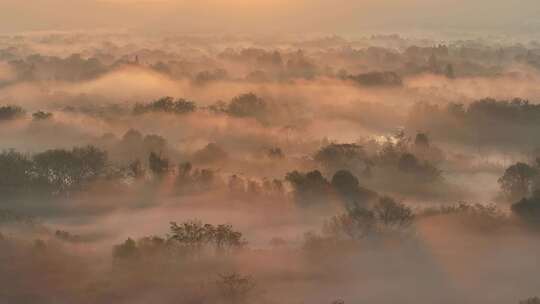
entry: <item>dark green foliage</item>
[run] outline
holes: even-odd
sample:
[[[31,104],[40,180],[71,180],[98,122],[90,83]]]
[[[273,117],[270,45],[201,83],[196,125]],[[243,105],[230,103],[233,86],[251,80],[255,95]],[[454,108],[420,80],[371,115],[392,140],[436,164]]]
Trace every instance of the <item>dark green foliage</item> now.
[[[147,159],[150,153],[152,153],[168,155],[171,150],[166,140],[162,136],[154,134],[149,134],[145,136],[140,132],[134,129],[129,129],[123,136],[121,140],[113,144],[111,148],[111,153],[115,158],[125,160],[134,161],[138,159]]]
[[[538,169],[527,164],[519,162],[507,168],[503,176],[499,178],[498,182],[505,197],[509,200],[518,200],[528,196],[531,194],[534,179],[538,176]]]
[[[397,202],[393,199],[389,197],[381,197],[373,209],[376,218],[385,228],[396,229],[403,229],[407,228],[411,226],[415,217],[412,210],[408,207],[402,204]]]
[[[139,256],[137,248],[136,242],[130,238],[128,238],[125,242],[119,245],[114,246],[113,251],[113,257],[116,259],[131,259],[136,258]]]
[[[498,209],[496,205],[469,204],[462,202],[459,203],[454,205],[449,205],[424,209],[424,210],[418,215],[422,217],[427,216],[450,215],[455,214],[460,214],[470,216],[475,218],[478,220],[481,218],[487,218],[491,219],[495,221],[502,221],[505,216],[504,215],[501,210]]]
[[[359,239],[370,236],[371,237],[388,233],[399,233],[408,231],[414,222],[415,216],[412,210],[403,204],[397,202],[393,199],[389,197],[381,197],[373,207],[361,207],[349,210],[347,213],[333,217],[325,224],[323,231],[327,234],[339,238]]]
[[[514,214],[527,223],[535,225],[540,225],[540,197],[534,196],[530,198],[523,198],[518,202],[512,205],[511,209]]]
[[[368,86],[401,86],[403,82],[400,76],[394,72],[386,71],[388,72],[371,72],[352,76],[348,76],[348,80],[349,79],[361,85]]]
[[[167,250],[170,243],[164,238],[156,236],[152,236],[148,237],[145,237],[137,241],[137,245],[139,253],[143,257],[148,257],[152,258],[162,256],[167,254]]]
[[[18,106],[12,105],[7,105],[5,106],[0,106],[0,121],[7,120],[11,120],[15,119],[22,118],[26,113],[24,109]]]
[[[341,170],[349,170],[358,174],[369,176],[373,164],[361,145],[353,144],[337,144],[333,143],[319,149],[314,156],[314,160],[321,164],[328,172],[333,172]]]
[[[154,175],[159,176],[157,177],[166,175],[169,171],[171,167],[168,158],[163,157],[153,152],[151,152],[148,160],[150,169]]]
[[[0,189],[3,189],[2,194],[9,196],[23,195],[32,193],[55,194],[67,193],[72,190],[79,190],[85,184],[93,181],[105,174],[107,159],[107,153],[92,146],[85,147],[76,147],[71,150],[55,149],[36,154],[31,158],[13,151],[3,152],[0,156]]]
[[[144,237],[136,241],[130,238],[121,244],[113,246],[113,257],[116,262],[121,262],[140,261],[140,259],[153,259],[161,257],[166,257],[170,252],[168,251],[172,249],[171,244],[164,239],[156,236]],[[158,259],[156,262],[160,262]]]
[[[182,114],[191,113],[195,111],[197,107],[195,103],[191,101],[182,98],[175,100],[171,97],[164,97],[153,102],[146,104],[139,103],[134,106],[133,113],[136,114],[141,114],[154,112],[155,113],[161,113]]]
[[[516,98],[512,100],[497,100],[490,98],[485,98],[472,103],[468,108],[466,114],[472,119],[483,121],[487,120],[492,121],[512,122],[521,124],[524,123],[531,123],[535,124],[540,123],[540,105],[531,103],[527,100]]]
[[[259,117],[265,113],[266,108],[266,104],[264,100],[256,95],[252,93],[247,93],[233,98],[227,107],[227,111],[230,115],[238,117]]]
[[[374,233],[376,228],[376,220],[374,212],[365,208],[357,208],[351,210],[344,214],[335,216],[333,217],[324,225],[323,230],[326,234],[339,238],[360,239],[365,237]]]
[[[217,144],[215,143],[208,143],[205,147],[198,151],[194,155],[194,160],[200,163],[212,163],[219,162],[227,160],[229,156],[228,153]]]
[[[60,149],[50,150],[34,155],[33,160],[33,173],[38,183],[47,185],[53,193],[61,193],[66,191],[78,189],[85,183],[95,180],[104,174],[107,161],[107,153],[92,146],[86,147],[74,147],[71,151]]]
[[[218,171],[211,169],[194,169],[190,163],[183,163],[178,166],[176,178],[176,189],[181,192],[185,193],[196,192],[200,193],[209,190],[218,188],[225,185],[225,181],[216,173]]]
[[[199,85],[203,85],[214,81],[224,80],[227,79],[228,75],[227,71],[223,69],[216,69],[212,71],[203,71],[198,73],[195,77],[194,82]]]
[[[418,218],[443,217],[457,222],[460,227],[468,229],[471,231],[485,233],[492,233],[497,230],[505,227],[510,223],[508,215],[495,205],[470,204],[463,202],[456,204],[433,207],[425,209],[419,212],[417,216]]]
[[[170,238],[176,241],[184,246],[191,248],[199,249],[209,243],[212,237],[213,226],[209,224],[203,224],[199,221],[190,221],[179,224],[172,222],[170,228],[171,234]]]
[[[235,97],[231,99],[229,103],[219,101],[212,105],[207,108],[212,112],[217,114],[224,113],[234,117],[245,118],[254,118],[262,122],[267,123],[266,116],[269,109],[267,102],[263,99],[253,93],[246,93]]]
[[[400,129],[394,135],[386,137],[382,142],[369,141],[364,144],[370,149],[371,154],[366,156],[364,162],[366,166],[364,177],[372,177],[373,183],[386,184],[390,187],[403,189],[416,187],[422,192],[426,191],[432,183],[443,183],[442,172],[436,165],[444,159],[442,151],[438,148],[430,143],[429,137],[424,133],[417,133],[414,139],[406,135],[404,131]],[[399,181],[399,185],[392,185],[388,180],[394,180]]]
[[[405,153],[400,156],[398,163],[398,167],[400,171],[413,175],[423,180],[428,181],[434,181],[438,180],[441,176],[441,172],[438,168],[426,161],[420,161],[414,154],[410,153]]]
[[[143,140],[143,135],[138,131],[133,129],[129,129],[123,136],[122,139],[122,143],[128,145],[133,145],[140,144]]]
[[[235,248],[239,248],[245,245],[246,243],[242,238],[242,233],[235,231],[231,225],[225,225],[221,224],[216,226],[210,227],[211,235],[211,241],[214,245],[218,251],[224,251],[229,250]]]
[[[317,170],[305,173],[295,171],[287,173],[285,180],[291,184],[294,190],[295,201],[301,206],[307,207],[312,206],[319,206],[328,204],[330,199],[330,185],[326,179],[322,175],[320,171]]]
[[[498,100],[490,98],[473,101],[468,106],[460,103],[450,103],[444,106],[424,102],[420,102],[413,106],[409,112],[408,129],[429,130],[431,135],[439,139],[483,147],[487,145],[500,148],[503,143],[507,145],[506,149],[514,149],[527,147],[533,149],[539,146],[535,136],[540,126],[540,104],[532,103],[527,100],[517,98],[509,100]]]
[[[34,178],[32,174],[33,166],[32,160],[27,156],[12,150],[8,151],[5,151],[0,154],[0,193],[5,199],[13,196],[25,194],[31,191],[32,182]]]
[[[113,258],[120,260],[138,259],[141,258],[160,256],[176,259],[180,256],[187,257],[200,257],[205,254],[208,254],[210,249],[217,254],[225,254],[237,249],[244,247],[247,243],[243,238],[242,233],[234,230],[232,226],[222,224],[218,225],[204,224],[199,221],[189,221],[179,224],[173,222],[170,226],[170,234],[165,238],[155,236],[151,237],[146,237],[135,241],[129,238],[123,243],[114,247],[113,252]]]
[[[331,183],[334,189],[346,203],[346,206],[348,209],[355,208],[366,205],[372,199],[376,198],[377,194],[371,190],[361,187],[357,178],[350,172],[346,170],[340,170],[333,175]]]
[[[213,246],[217,252],[221,252],[230,250],[236,248],[240,248],[246,243],[242,238],[242,233],[235,231],[231,225],[219,225],[215,226],[210,224],[203,224],[198,221],[189,221],[179,225],[173,222],[170,229],[171,231],[170,239],[177,241],[181,246],[185,246],[193,250],[199,250],[209,245]]]
[[[144,136],[143,143],[142,143],[145,149],[149,151],[158,153],[161,152],[165,151],[167,146],[167,141],[161,136],[153,134],[152,134]]]
[[[216,114],[220,114],[227,113],[227,109],[228,105],[226,102],[220,100],[213,104],[208,106],[208,110],[212,113]]]
[[[320,149],[315,155],[315,159],[323,163],[326,163],[338,161],[344,162],[350,159],[365,159],[366,155],[363,149],[363,147],[356,144],[331,144]]]

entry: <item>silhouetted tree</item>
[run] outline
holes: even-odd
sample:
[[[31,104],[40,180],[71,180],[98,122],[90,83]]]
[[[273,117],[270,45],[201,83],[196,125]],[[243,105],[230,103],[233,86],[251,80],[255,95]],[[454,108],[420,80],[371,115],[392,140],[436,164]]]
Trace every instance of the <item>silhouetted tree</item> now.
[[[456,215],[466,220],[467,224],[472,227],[481,228],[485,230],[493,231],[493,228],[505,223],[506,219],[506,214],[495,205],[470,204],[463,202],[453,205],[446,205],[428,208],[419,213],[418,217]]]
[[[136,243],[133,239],[129,238],[125,241],[125,242],[119,245],[114,246],[113,249],[113,257],[116,259],[122,260],[129,259],[133,259],[139,257],[139,254]]]
[[[212,226],[209,224],[204,224],[199,221],[189,221],[179,224],[173,222],[171,223],[170,230],[171,234],[169,238],[177,242],[181,245],[186,247],[192,251],[198,251],[202,249],[207,244],[211,241],[212,237]]]
[[[151,152],[149,156],[149,167],[153,174],[159,177],[166,175],[169,172],[170,168],[170,164],[169,159],[157,154],[153,152]]]
[[[123,135],[122,140],[122,144],[133,146],[139,145],[142,143],[143,139],[143,135],[138,131],[134,129],[130,129]]]
[[[151,135],[146,135],[143,140],[143,144],[146,151],[144,152],[151,152],[160,153],[165,151],[167,147],[167,141],[161,136],[153,134],[149,134]]]
[[[5,106],[0,106],[0,121],[7,120],[11,120],[20,118],[24,117],[26,113],[24,109],[18,106],[11,105],[7,105]]]
[[[314,159],[330,171],[347,170],[352,170],[355,172],[368,173],[372,164],[362,146],[355,144],[330,144],[323,147],[315,153]]]
[[[208,163],[221,162],[227,160],[229,156],[228,153],[217,144],[215,143],[209,143],[203,148],[195,153],[193,157],[196,162],[207,164]]]
[[[242,233],[238,231],[235,231],[231,225],[225,225],[221,224],[216,226],[210,226],[209,228],[211,236],[210,242],[214,244],[217,252],[220,253],[225,252],[232,249],[240,248],[246,244],[242,237]]]
[[[52,193],[56,194],[80,188],[84,184],[93,181],[105,173],[107,161],[107,155],[105,151],[102,151],[92,146],[85,147],[74,147],[71,151],[60,149],[50,150],[34,155],[33,160],[33,174],[42,185],[48,185]]]
[[[324,224],[323,231],[325,233],[338,238],[361,239],[375,233],[377,228],[377,221],[374,212],[366,208],[360,207],[350,210],[344,214],[332,217],[329,221]]]
[[[320,171],[315,170],[307,173],[302,173],[295,171],[287,173],[286,178],[285,178],[292,186],[294,190],[294,195],[296,202],[302,206],[314,206],[327,204],[330,199],[329,193],[330,185],[326,179],[322,175]]]
[[[414,220],[414,215],[412,210],[408,207],[402,204],[397,202],[393,199],[389,197],[381,197],[378,202],[373,208],[375,216],[379,222],[383,225],[388,228],[395,229],[403,229],[407,228],[411,226]]]
[[[361,206],[365,206],[368,202],[376,197],[376,193],[370,190],[364,188],[359,185],[359,181],[353,174],[346,170],[340,170],[333,175],[331,183],[333,187],[338,193],[342,198],[345,201],[347,209],[352,209],[357,208]]]
[[[216,253],[224,253],[233,249],[237,249],[243,247],[246,243],[243,239],[242,233],[234,230],[231,225],[219,225],[215,226],[210,224],[204,224],[199,221],[188,221],[179,225],[175,222],[171,223],[170,231],[171,233],[169,239],[175,241],[181,246],[186,248],[192,253],[201,252],[208,244],[214,247]]]
[[[0,197],[5,199],[14,196],[16,196],[28,193],[32,190],[33,183],[33,178],[31,174],[33,166],[32,160],[20,153],[11,150],[0,153]]]
[[[358,239],[380,235],[387,233],[392,233],[406,231],[413,223],[415,217],[413,211],[408,207],[402,204],[396,202],[391,198],[382,196],[372,208],[360,207],[348,210],[348,212],[344,214],[332,217],[323,227],[323,232],[334,237],[350,239]]]
[[[228,106],[227,111],[230,115],[240,117],[251,117],[260,118],[265,113],[266,107],[266,103],[263,99],[252,93],[246,93],[233,98]]]
[[[194,82],[199,85],[203,85],[210,82],[215,81],[224,80],[228,78],[228,74],[226,70],[222,69],[216,69],[212,71],[202,71],[198,73],[195,77]]]
[[[171,97],[164,97],[159,99],[148,104],[137,103],[133,109],[133,113],[137,115],[147,113],[153,112],[157,113],[161,112],[163,113],[180,114],[184,114],[194,112],[196,109],[196,104],[193,102],[182,98],[175,100]]]
[[[530,198],[523,198],[518,202],[512,205],[511,209],[513,213],[526,222],[532,224],[536,225],[540,225],[540,196],[536,195]]]
[[[398,169],[403,172],[413,175],[419,179],[424,181],[431,182],[439,180],[441,177],[441,172],[438,168],[426,161],[420,161],[414,154],[410,153],[405,153],[400,156],[398,163]]]
[[[398,74],[394,72],[370,72],[368,73],[361,74],[350,76],[347,78],[361,85],[368,86],[401,86],[403,82],[402,78]]]
[[[519,162],[511,166],[506,169],[503,175],[498,181],[500,185],[502,191],[506,198],[510,200],[515,200],[523,198],[529,196],[531,192],[532,184],[534,179],[538,174],[538,170],[525,163]]]

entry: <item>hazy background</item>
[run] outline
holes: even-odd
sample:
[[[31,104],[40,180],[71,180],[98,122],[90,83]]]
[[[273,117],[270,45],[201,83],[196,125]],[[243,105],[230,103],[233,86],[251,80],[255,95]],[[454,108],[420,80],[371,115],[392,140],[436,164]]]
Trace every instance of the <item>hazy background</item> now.
[[[477,0],[473,1],[457,0],[305,0],[294,1],[274,0],[206,0],[202,1],[182,0],[35,0],[31,1],[3,0],[0,3],[0,32],[12,32],[40,30],[119,29],[180,32],[249,32],[253,33],[316,32],[347,34],[356,34],[371,30],[390,30],[402,33],[415,31],[443,33],[481,31],[502,34],[532,34],[540,30],[540,9],[537,0]]]

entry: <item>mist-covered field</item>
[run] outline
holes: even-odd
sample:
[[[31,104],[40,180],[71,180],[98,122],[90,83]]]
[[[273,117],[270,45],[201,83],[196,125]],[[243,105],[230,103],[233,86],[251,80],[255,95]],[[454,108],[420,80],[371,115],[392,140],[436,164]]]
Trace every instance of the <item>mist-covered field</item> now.
[[[0,35],[0,304],[126,303],[201,304],[206,303],[331,304],[354,303],[447,303],[540,304],[540,198],[540,43],[534,39],[426,37],[401,34],[346,35],[158,34],[128,31],[82,31],[28,32]]]

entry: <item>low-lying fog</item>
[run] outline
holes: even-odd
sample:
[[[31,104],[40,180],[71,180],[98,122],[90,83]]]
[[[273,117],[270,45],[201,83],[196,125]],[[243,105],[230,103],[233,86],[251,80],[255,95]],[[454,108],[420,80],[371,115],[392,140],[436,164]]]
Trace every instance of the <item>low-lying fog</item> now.
[[[352,39],[336,36],[299,40],[280,38],[257,40],[246,37],[180,36],[153,38],[124,34],[46,33],[0,37],[0,303],[395,303],[539,303],[540,229],[540,46],[537,42],[433,41],[381,35]]]

